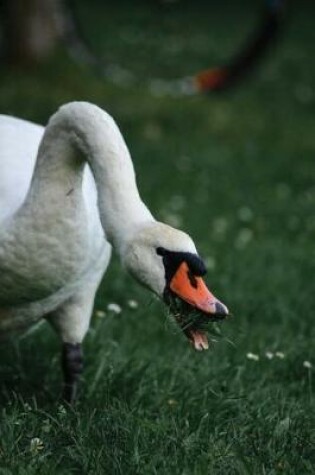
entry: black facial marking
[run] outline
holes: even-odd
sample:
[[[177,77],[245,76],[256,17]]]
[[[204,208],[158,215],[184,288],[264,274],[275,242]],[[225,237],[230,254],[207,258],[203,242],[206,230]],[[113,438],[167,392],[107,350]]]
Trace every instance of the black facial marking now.
[[[205,265],[202,260],[198,255],[191,253],[187,252],[183,252],[169,251],[161,247],[156,249],[157,254],[162,256],[165,270],[165,275],[167,286],[169,285],[172,279],[182,262],[186,262],[189,268],[188,277],[193,287],[196,288],[197,284],[195,277],[202,276],[206,274],[206,269]]]

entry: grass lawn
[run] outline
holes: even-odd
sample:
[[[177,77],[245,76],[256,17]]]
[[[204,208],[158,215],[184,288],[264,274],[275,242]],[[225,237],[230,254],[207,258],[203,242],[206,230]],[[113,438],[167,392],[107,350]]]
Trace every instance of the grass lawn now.
[[[96,77],[93,72],[72,62],[61,49],[48,63],[27,71],[0,70],[0,111],[44,123],[60,104],[76,99],[89,100],[108,110],[119,122],[133,156],[142,196],[158,219],[183,228],[193,237],[209,268],[207,280],[212,291],[227,304],[235,317],[222,326],[223,337],[206,352],[196,354],[166,316],[164,307],[122,271],[115,256],[97,296],[94,320],[84,344],[86,365],[78,403],[71,410],[60,405],[60,342],[45,323],[23,337],[0,345],[0,475],[53,474],[179,474],[183,475],[276,474],[315,474],[314,340],[315,212],[315,120],[314,5],[307,0],[291,4],[281,42],[251,78],[227,93],[205,97],[174,98],[154,96],[139,82],[128,89]],[[116,61],[144,80],[153,77],[175,78],[212,65],[228,56],[254,25],[257,11],[252,2],[216,2],[187,1],[166,3],[140,1],[134,2],[82,2],[78,6],[78,13],[95,49],[109,61]],[[123,310],[119,316],[105,310],[111,301],[120,304]],[[128,308],[129,298],[139,302],[137,310]],[[248,353],[258,355],[259,359],[248,359]],[[313,368],[304,367],[304,361],[311,361]],[[97,310],[107,311],[102,319]]]

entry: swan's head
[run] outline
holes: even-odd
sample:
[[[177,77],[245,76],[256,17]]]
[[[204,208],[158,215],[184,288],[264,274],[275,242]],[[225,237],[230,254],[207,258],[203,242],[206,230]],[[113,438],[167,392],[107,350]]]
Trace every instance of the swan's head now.
[[[128,242],[123,253],[123,264],[136,279],[162,299],[168,306],[186,335],[197,350],[208,349],[208,344],[206,336],[200,329],[200,322],[207,320],[213,321],[225,318],[228,314],[228,308],[216,298],[207,288],[202,278],[206,273],[206,268],[202,260],[199,256],[192,240],[187,234],[162,223],[155,222],[137,231]],[[184,314],[195,314],[194,320],[187,324],[187,319],[184,319]]]

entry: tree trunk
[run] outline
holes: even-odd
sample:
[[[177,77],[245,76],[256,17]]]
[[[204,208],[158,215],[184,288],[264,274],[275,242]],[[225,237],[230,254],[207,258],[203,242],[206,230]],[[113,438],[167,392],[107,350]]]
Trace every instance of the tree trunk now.
[[[47,57],[52,51],[56,43],[58,37],[54,12],[55,0],[2,0],[4,9],[4,55],[8,63],[19,65],[35,63]]]

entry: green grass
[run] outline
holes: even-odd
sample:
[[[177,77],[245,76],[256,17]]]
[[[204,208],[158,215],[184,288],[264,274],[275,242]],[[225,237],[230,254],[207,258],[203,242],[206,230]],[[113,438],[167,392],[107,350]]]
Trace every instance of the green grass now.
[[[224,338],[204,353],[194,353],[166,316],[164,308],[122,271],[116,257],[97,295],[96,309],[104,310],[110,301],[122,305],[123,314],[95,317],[84,345],[86,364],[79,400],[74,408],[64,408],[58,401],[60,392],[59,341],[46,324],[21,340],[4,343],[0,348],[1,413],[0,426],[0,474],[176,474],[187,475],[212,474],[314,474],[315,465],[314,371],[303,366],[306,359],[314,364],[315,186],[315,120],[314,7],[307,0],[291,6],[282,41],[251,78],[229,93],[216,96],[175,99],[152,96],[140,85],[125,89],[95,77],[93,73],[72,63],[62,50],[47,63],[29,71],[8,71],[3,68],[0,80],[0,111],[44,123],[60,104],[75,99],[91,100],[110,111],[119,122],[132,152],[142,196],[158,219],[176,222],[193,236],[200,252],[209,263],[208,282],[212,291],[228,305],[235,317],[222,326]],[[207,66],[227,56],[249,30],[256,13],[252,3],[238,2],[238,6],[204,6],[202,2],[174,2],[157,11],[157,2],[136,2],[132,5],[81,4],[78,12],[86,18],[86,30],[98,51],[147,79],[151,77],[176,77]],[[140,303],[137,310],[128,309],[127,302],[132,297]],[[285,357],[266,358],[265,351],[283,352]],[[248,351],[260,356],[259,362],[246,358]],[[41,439],[43,446],[36,446],[36,437]]]

